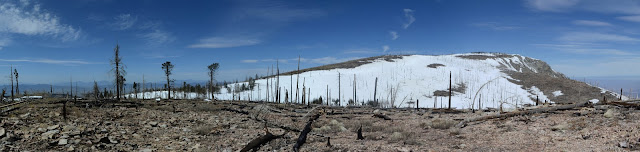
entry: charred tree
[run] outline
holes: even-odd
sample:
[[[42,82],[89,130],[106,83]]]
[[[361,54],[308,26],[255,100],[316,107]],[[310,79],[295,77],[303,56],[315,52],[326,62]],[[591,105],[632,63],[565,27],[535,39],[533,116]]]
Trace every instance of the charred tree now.
[[[450,73],[450,79],[449,92],[449,96],[448,109],[451,109],[451,105],[452,91],[452,82],[451,77],[452,79],[451,71]]]
[[[214,101],[215,99],[214,92],[215,94],[215,85],[214,87],[215,81],[215,75],[219,67],[219,63],[213,63],[208,66],[207,66],[209,78],[210,78],[209,82],[209,86],[210,90],[209,90],[211,94],[211,100]]]
[[[162,64],[162,68],[164,71],[166,78],[167,82],[168,94],[168,98],[166,99],[170,100],[171,98],[171,84],[170,75],[173,73],[171,72],[174,66],[170,61],[166,61],[166,62]]]
[[[357,131],[357,140],[364,140],[364,138],[362,134],[362,124]]]
[[[294,151],[297,152],[299,151],[301,147],[306,141],[307,136],[310,131],[311,131],[312,127],[312,123],[320,117],[320,113],[317,113],[310,117],[307,123],[304,128],[301,132],[296,142],[296,143],[293,148]]]
[[[377,104],[378,104],[377,97],[377,87],[378,77],[376,77],[374,85],[374,92],[373,101]]]

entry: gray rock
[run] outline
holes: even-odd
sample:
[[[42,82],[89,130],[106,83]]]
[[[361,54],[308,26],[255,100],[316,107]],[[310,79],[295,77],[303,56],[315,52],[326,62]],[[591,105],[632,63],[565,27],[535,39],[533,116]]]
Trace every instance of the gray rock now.
[[[166,124],[160,124],[159,127],[164,128],[168,127],[167,126]]]
[[[0,138],[4,137],[6,134],[6,132],[4,128],[0,127]]]
[[[115,144],[119,143],[118,142],[115,138],[114,136],[109,136],[108,139],[110,142],[110,143]]]
[[[47,130],[53,130],[58,128],[60,126],[58,125],[53,125],[48,127],[47,126]]]
[[[58,141],[58,145],[64,145],[68,144],[68,140],[66,139],[61,139]]]
[[[618,145],[619,147],[624,148],[628,148],[629,146],[628,142],[624,141],[622,143],[621,141]]]
[[[158,126],[158,122],[153,121],[151,122],[147,123],[153,127],[157,127]]]
[[[607,118],[613,118],[615,113],[615,110],[613,109],[608,109],[604,114],[603,116]]]
[[[42,134],[41,135],[41,139],[45,140],[46,139],[51,139],[55,134],[59,133],[59,130],[50,130],[52,131],[48,131]]]
[[[146,148],[139,151],[140,152],[153,152],[153,150],[151,149]]]
[[[67,150],[68,151],[74,151],[75,149],[73,145],[72,145],[68,147]]]

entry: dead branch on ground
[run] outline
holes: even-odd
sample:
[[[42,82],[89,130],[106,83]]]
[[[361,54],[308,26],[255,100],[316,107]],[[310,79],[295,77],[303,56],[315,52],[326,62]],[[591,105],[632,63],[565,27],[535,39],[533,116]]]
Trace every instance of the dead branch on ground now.
[[[522,115],[528,115],[538,113],[550,112],[560,110],[565,110],[572,109],[574,108],[587,106],[590,102],[588,101],[583,101],[585,102],[574,103],[576,104],[562,105],[558,106],[541,108],[523,111],[500,114],[484,116],[467,119],[458,123],[456,127],[460,128],[464,127],[467,123],[478,121],[482,121],[492,119],[501,118],[505,118]]]

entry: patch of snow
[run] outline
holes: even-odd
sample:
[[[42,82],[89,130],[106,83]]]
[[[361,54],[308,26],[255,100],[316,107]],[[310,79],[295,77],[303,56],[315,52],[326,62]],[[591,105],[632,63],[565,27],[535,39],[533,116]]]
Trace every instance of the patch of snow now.
[[[589,100],[591,103],[595,103],[599,102],[599,99],[593,99]]]
[[[540,102],[542,102],[549,101],[547,102],[551,103],[553,102],[549,99],[548,98],[540,89],[535,86],[533,86],[529,89],[531,93],[532,93],[531,98],[538,98]]]
[[[525,104],[535,104],[535,99],[538,95],[541,102],[549,99],[537,88],[523,89],[521,85],[512,83],[513,79],[499,67],[506,67],[510,70],[519,71],[513,65],[524,63],[521,58],[516,57],[507,59],[499,58],[481,60],[467,59],[456,57],[460,54],[434,56],[426,55],[415,55],[405,56],[401,59],[395,59],[391,62],[381,59],[375,60],[371,63],[348,69],[335,69],[303,72],[298,75],[281,75],[279,83],[281,102],[288,102],[301,103],[303,84],[308,96],[312,100],[322,98],[326,104],[327,96],[332,101],[341,99],[337,105],[345,106],[349,100],[356,98],[357,105],[377,99],[383,107],[414,107],[410,102],[418,101],[419,107],[428,108],[438,107],[448,107],[448,97],[434,95],[434,91],[446,91],[449,87],[449,72],[453,77],[452,82],[454,87],[463,84],[467,87],[463,92],[454,92],[451,98],[451,107],[462,108],[469,108],[479,100],[481,100],[483,108],[499,108],[501,104],[506,109]],[[274,84],[278,81],[273,77],[266,79],[259,79],[255,81],[256,85],[253,90],[235,92],[234,87],[249,84],[245,82],[228,84],[229,88],[221,88],[219,93],[215,93],[215,98],[221,100],[229,100],[233,98],[245,100],[274,102],[277,89]],[[211,99],[211,94],[206,94],[175,92],[171,96],[178,99]],[[144,92],[145,99],[152,99],[167,98],[167,91]],[[447,66],[436,68],[423,68],[432,63],[439,63]],[[378,78],[376,98],[374,97],[375,83],[376,78]],[[127,94],[128,98],[136,98],[136,94]],[[137,98],[142,98],[143,93],[138,93]],[[295,86],[299,75],[299,87]],[[354,75],[356,89],[357,93],[354,93]],[[285,101],[285,96],[289,97],[290,101]],[[496,56],[488,53],[482,55]],[[267,90],[267,80],[270,82]]]
[[[556,91],[552,92],[552,94],[555,96],[553,97],[557,97],[563,95],[564,95],[561,90]]]

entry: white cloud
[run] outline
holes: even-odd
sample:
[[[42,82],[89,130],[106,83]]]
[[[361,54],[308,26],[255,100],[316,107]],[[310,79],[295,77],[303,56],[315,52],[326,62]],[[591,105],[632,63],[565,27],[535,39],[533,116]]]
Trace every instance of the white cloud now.
[[[556,63],[551,64],[552,68],[569,76],[577,76],[581,77],[586,76],[610,76],[614,75],[621,76],[627,76],[632,75],[636,76],[640,75],[640,71],[636,70],[628,70],[631,69],[637,69],[637,65],[640,65],[640,57],[636,56],[623,56],[619,57],[609,57],[605,58],[585,59],[573,59],[563,60]]]
[[[10,39],[6,37],[2,38],[0,38],[0,50],[4,49],[2,48],[7,46],[11,43],[11,39]]]
[[[274,1],[264,1],[256,0],[254,1],[237,1],[241,3],[239,8],[236,8],[235,12],[232,13],[233,17],[238,20],[241,19],[258,19],[273,22],[277,22],[282,23],[302,19],[313,17],[325,16],[326,12],[316,9],[310,9],[294,8],[290,6],[284,2]]]
[[[257,60],[242,60],[243,63],[256,63],[259,61]]]
[[[330,57],[324,57],[320,58],[310,59],[304,60],[310,63],[323,64],[330,64],[343,62],[351,60],[360,59],[357,57],[342,58]]]
[[[476,23],[470,24],[477,27],[491,28],[489,29],[496,30],[512,30],[520,28],[521,27],[515,26],[511,26],[501,25],[500,23],[494,22],[484,22],[480,23]]]
[[[609,34],[602,33],[584,32],[569,32],[571,33],[566,33],[562,36],[558,38],[559,40],[571,42],[636,42],[640,41],[640,39],[635,38],[623,35]]]
[[[584,11],[612,14],[640,14],[640,1],[634,0],[617,0],[613,1],[603,0],[527,0],[526,5],[531,8],[538,11],[559,12]]]
[[[383,47],[382,45],[383,51],[383,52],[387,52],[390,48],[388,45],[384,45]]]
[[[63,24],[60,22],[60,18],[52,14],[41,9],[39,4],[28,1],[23,1],[19,4],[15,4],[7,1],[3,1],[0,4],[0,34],[19,34],[31,36],[46,36],[51,37],[65,41],[70,41],[77,40],[81,34],[80,30],[69,25]]]
[[[361,57],[349,57],[345,58],[327,57],[322,57],[320,58],[300,58],[300,62],[306,63],[319,64],[330,64],[348,61],[351,60],[359,59]],[[241,62],[246,63],[248,63],[269,62],[275,64],[276,61],[279,61],[281,63],[287,63],[291,62],[293,63],[297,63],[298,59],[299,58],[292,58],[290,59],[279,59],[281,60],[273,59],[263,59],[259,60],[253,59],[242,60]]]
[[[407,21],[408,22],[404,23],[402,27],[405,29],[406,29],[416,20],[413,15],[414,11],[415,10],[409,9],[403,9],[404,15]]]
[[[175,39],[172,35],[172,34],[162,30],[155,29],[151,31],[151,32],[143,34],[137,35],[140,37],[146,40],[147,41],[147,45],[154,46],[158,46],[175,41]]]
[[[597,44],[579,43],[576,44],[533,44],[536,46],[557,50],[569,53],[577,54],[596,55],[620,55],[624,56],[629,55],[633,55],[635,54],[628,51],[625,51],[616,49],[606,48]]]
[[[640,15],[637,15],[633,16],[625,16],[617,17],[617,19],[623,20],[631,22],[640,22]]]
[[[348,54],[370,54],[381,53],[378,51],[373,49],[365,48],[362,48],[358,49],[352,49],[344,51],[343,53]]]
[[[212,38],[207,38],[199,40],[199,42],[188,46],[190,48],[227,48],[234,47],[247,46],[259,44],[262,41],[255,39],[245,39],[235,38],[215,37],[210,37]]]
[[[572,23],[576,25],[593,26],[612,26],[612,24],[606,22],[590,20],[574,20]]]
[[[93,64],[85,61],[75,60],[63,60],[45,59],[4,59],[0,59],[0,61],[9,62],[23,62],[40,63],[51,64],[70,65],[76,65],[91,64]]]
[[[112,25],[115,30],[125,30],[129,29],[133,27],[137,21],[137,17],[130,14],[121,14],[115,17],[114,18],[115,22]]]
[[[578,0],[527,0],[527,5],[532,8],[538,10],[543,11],[558,12],[562,12],[567,11],[567,9],[575,5],[580,1]]]
[[[604,55],[632,55],[632,53],[620,50],[614,49],[601,49],[583,48],[568,48],[563,50],[565,51],[578,54],[585,54]]]
[[[399,36],[397,32],[395,31],[389,31],[389,33],[391,37],[392,40],[395,40],[399,38]]]

